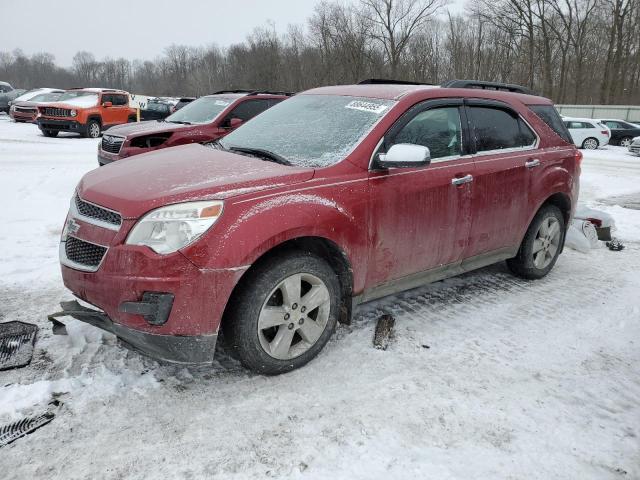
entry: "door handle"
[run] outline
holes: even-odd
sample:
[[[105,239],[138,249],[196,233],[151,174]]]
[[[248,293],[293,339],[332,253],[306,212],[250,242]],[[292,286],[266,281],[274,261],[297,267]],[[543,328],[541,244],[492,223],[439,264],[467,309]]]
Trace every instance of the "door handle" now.
[[[452,185],[458,186],[461,185],[472,182],[473,180],[473,176],[469,174],[465,176],[453,178],[451,181]]]
[[[528,168],[532,168],[536,167],[540,165],[540,160],[538,159],[532,159],[525,162],[525,167]]]

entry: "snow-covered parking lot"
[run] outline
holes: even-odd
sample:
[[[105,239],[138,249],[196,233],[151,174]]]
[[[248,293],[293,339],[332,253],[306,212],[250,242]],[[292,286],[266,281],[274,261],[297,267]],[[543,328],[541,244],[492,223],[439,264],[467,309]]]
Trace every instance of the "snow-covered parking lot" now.
[[[118,346],[113,336],[76,321],[68,320],[68,336],[54,336],[45,316],[72,295],[62,287],[57,256],[59,235],[75,185],[85,172],[96,167],[96,140],[72,137],[44,138],[34,125],[13,123],[0,114],[0,224],[0,321],[20,320],[39,324],[40,330],[33,360],[27,368],[0,372],[0,426],[42,410],[54,396],[64,403],[51,423],[0,450],[0,470],[4,479],[236,478],[427,479],[640,479],[640,211],[621,206],[640,199],[640,159],[615,146],[584,153],[580,201],[614,215],[625,250],[616,253],[602,247],[583,254],[567,248],[549,277],[530,283],[511,276],[502,264],[359,307],[352,325],[342,327],[317,359],[298,371],[276,377],[251,375],[221,351],[213,368],[186,368],[161,365]],[[371,342],[376,319],[383,310],[396,316],[396,336],[387,351],[374,350]]]

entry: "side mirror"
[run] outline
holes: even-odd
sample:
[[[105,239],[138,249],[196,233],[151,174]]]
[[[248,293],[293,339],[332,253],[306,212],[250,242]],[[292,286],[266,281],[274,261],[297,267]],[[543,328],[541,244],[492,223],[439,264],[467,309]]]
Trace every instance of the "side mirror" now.
[[[103,102],[102,106],[105,107],[111,107],[113,106],[112,102],[108,101],[104,102]]]
[[[392,168],[415,168],[429,165],[431,159],[428,147],[411,144],[395,144],[390,148],[388,152],[379,154],[376,164],[377,167],[385,169]]]
[[[240,126],[243,122],[244,121],[238,118],[231,118],[229,122],[229,127],[230,129],[234,129]]]

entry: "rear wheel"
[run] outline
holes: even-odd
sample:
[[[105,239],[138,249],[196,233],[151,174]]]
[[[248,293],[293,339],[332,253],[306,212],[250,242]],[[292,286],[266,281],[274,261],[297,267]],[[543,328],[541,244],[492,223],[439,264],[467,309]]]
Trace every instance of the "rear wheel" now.
[[[86,129],[86,133],[85,136],[89,138],[97,138],[100,136],[101,130],[100,124],[98,121],[94,120],[90,120],[87,125]]]
[[[223,332],[227,346],[245,367],[262,374],[279,374],[301,367],[315,357],[328,341],[336,326],[341,302],[340,285],[336,274],[323,259],[311,254],[302,252],[294,252],[274,257],[257,266],[246,280],[237,295],[233,298],[226,316]]]
[[[546,276],[555,264],[562,248],[565,238],[565,223],[563,215],[559,208],[553,205],[545,205],[537,213],[530,225],[519,249],[517,256],[507,261],[508,266],[513,273],[526,279],[538,279]]]
[[[57,137],[57,136],[59,132],[54,130],[42,130],[43,135],[46,137]]]
[[[599,144],[598,140],[594,138],[588,138],[583,141],[582,148],[585,149],[597,149],[599,145]]]
[[[632,137],[623,137],[620,141],[620,146],[627,147],[629,147],[630,146],[632,141]]]

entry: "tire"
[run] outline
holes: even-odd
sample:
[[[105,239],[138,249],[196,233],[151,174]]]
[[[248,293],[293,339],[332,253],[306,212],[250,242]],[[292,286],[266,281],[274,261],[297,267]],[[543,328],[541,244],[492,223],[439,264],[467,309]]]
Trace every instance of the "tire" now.
[[[302,367],[317,355],[328,341],[335,329],[342,301],[338,277],[326,261],[312,254],[303,252],[291,252],[275,256],[256,266],[243,283],[230,302],[223,326],[223,334],[228,350],[247,368],[258,373],[270,375],[280,374]],[[305,301],[314,303],[305,306]]]
[[[47,137],[57,137],[59,132],[54,130],[41,130],[44,136]]]
[[[631,138],[633,137],[624,137],[620,140],[619,145],[623,147],[629,147],[633,139]]]
[[[84,136],[88,138],[97,138],[100,136],[101,132],[101,128],[100,123],[96,120],[91,120],[87,123],[86,130]]]
[[[516,275],[528,279],[539,279],[547,275],[555,264],[564,244],[566,231],[564,216],[558,207],[549,204],[543,206],[537,213],[531,223],[520,246],[518,253],[514,258],[507,260],[508,268]],[[549,231],[553,227],[553,231]]]
[[[585,149],[595,150],[599,147],[599,143],[597,139],[592,137],[588,137],[590,138],[585,139],[582,144],[582,148]]]

